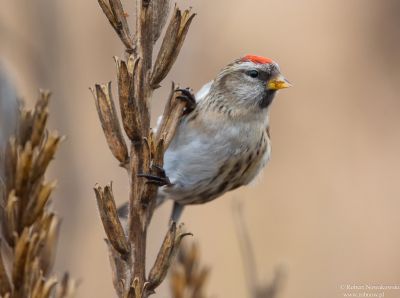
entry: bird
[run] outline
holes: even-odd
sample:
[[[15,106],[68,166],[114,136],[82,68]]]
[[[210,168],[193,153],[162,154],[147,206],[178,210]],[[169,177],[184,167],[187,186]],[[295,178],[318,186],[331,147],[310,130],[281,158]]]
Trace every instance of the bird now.
[[[278,90],[290,87],[291,83],[283,76],[277,63],[271,59],[255,55],[249,54],[234,61],[223,68],[214,79],[206,84],[194,95],[185,89],[180,89],[188,101],[192,100],[193,106],[183,117],[169,146],[164,155],[164,165],[161,171],[162,178],[149,175],[140,175],[156,183],[164,185],[158,189],[157,205],[169,199],[173,200],[174,204],[171,216],[171,221],[178,222],[185,206],[206,203],[218,198],[227,192],[249,184],[256,177],[269,161],[271,152],[271,141],[269,125],[269,110]]]

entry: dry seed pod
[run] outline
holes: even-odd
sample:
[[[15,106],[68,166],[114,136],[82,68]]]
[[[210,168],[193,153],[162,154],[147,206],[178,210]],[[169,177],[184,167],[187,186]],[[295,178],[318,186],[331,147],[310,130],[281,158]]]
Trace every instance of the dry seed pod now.
[[[129,138],[133,141],[137,141],[141,139],[141,126],[140,119],[138,116],[138,103],[135,97],[135,91],[134,76],[136,75],[137,67],[139,59],[133,59],[133,56],[131,55],[128,60],[128,64],[124,61],[122,61],[115,57],[117,68],[118,83],[119,101],[120,108],[123,125],[125,131]]]
[[[117,211],[112,191],[112,185],[106,186],[103,190],[100,186],[96,185],[94,189],[96,194],[97,202],[100,214],[106,234],[107,234],[110,243],[114,249],[123,255],[127,255],[129,251],[129,245],[125,236],[121,223],[117,214]]]
[[[170,6],[170,1],[168,0],[161,0],[157,1],[153,1],[153,29],[152,27],[153,35],[153,44],[157,41],[161,34],[162,30],[164,27],[166,23]]]
[[[179,53],[184,41],[190,25],[195,15],[188,10],[185,10],[183,13],[175,6],[174,12],[168,27],[155,63],[153,69],[150,81],[151,81],[150,85],[154,88],[157,88],[162,80],[166,77],[177,57]]]
[[[164,139],[164,150],[167,149],[175,134],[178,125],[181,118],[186,107],[186,103],[182,100],[178,98],[181,95],[180,92],[175,89],[174,83],[172,83],[170,94],[164,110],[164,112],[157,130],[156,135],[156,140]]]
[[[184,237],[188,235],[193,235],[190,233],[185,233],[184,230],[183,225],[181,225],[177,228],[175,223],[172,224],[164,239],[164,240],[155,262],[149,274],[149,289],[154,289],[160,285],[165,278],[167,274],[174,257],[179,249],[181,241]]]
[[[128,159],[128,150],[124,139],[121,130],[119,122],[111,92],[111,82],[106,85],[95,84],[95,92],[92,88],[92,91],[95,101],[98,113],[102,126],[109,147],[113,154],[121,164],[125,164]]]
[[[104,13],[115,31],[118,35],[125,46],[128,52],[134,52],[134,44],[130,32],[125,13],[121,4],[120,0],[97,0]]]

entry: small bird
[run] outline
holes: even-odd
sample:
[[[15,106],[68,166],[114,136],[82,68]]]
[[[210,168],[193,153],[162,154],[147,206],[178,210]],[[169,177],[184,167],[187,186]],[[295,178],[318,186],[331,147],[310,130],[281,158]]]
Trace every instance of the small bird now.
[[[195,107],[182,118],[175,135],[164,157],[164,172],[166,180],[165,185],[159,188],[158,203],[170,198],[174,203],[171,220],[177,222],[185,205],[202,204],[218,198],[227,192],[250,183],[267,163],[270,157],[271,148],[269,128],[269,108],[278,90],[292,86],[281,74],[278,64],[269,58],[253,55],[246,55],[223,68],[214,80],[203,86],[195,96]],[[190,92],[183,92],[190,96]]]

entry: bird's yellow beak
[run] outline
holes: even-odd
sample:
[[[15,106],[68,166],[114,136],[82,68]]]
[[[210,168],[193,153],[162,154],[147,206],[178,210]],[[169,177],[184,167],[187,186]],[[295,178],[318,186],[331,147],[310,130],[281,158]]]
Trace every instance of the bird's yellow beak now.
[[[277,77],[271,79],[267,84],[267,89],[270,90],[277,90],[291,87],[292,85],[289,81],[284,78],[280,73]]]

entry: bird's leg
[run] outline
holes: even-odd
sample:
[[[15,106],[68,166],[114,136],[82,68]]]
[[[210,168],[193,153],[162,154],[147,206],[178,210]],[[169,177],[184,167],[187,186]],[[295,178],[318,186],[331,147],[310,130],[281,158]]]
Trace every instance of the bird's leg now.
[[[166,185],[171,186],[172,184],[166,174],[164,169],[161,167],[157,165],[152,165],[152,169],[156,169],[159,173],[158,175],[156,174],[147,174],[141,173],[136,176],[141,177],[142,177],[147,179],[146,183],[151,184],[155,184],[159,186],[164,186]]]
[[[194,110],[196,106],[196,100],[194,95],[189,88],[185,88],[187,89],[176,89],[175,92],[181,92],[181,95],[177,96],[176,98],[181,100],[185,102],[186,104],[185,114],[188,114]]]
[[[170,223],[175,222],[176,224],[179,220],[183,211],[184,207],[184,205],[182,205],[176,202],[174,202],[173,208],[170,219]]]

